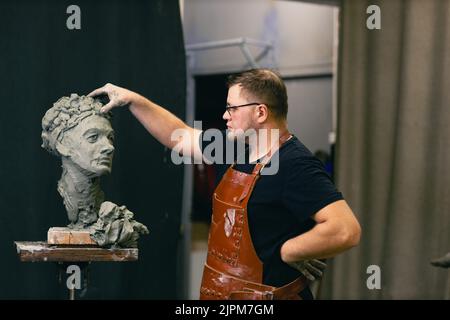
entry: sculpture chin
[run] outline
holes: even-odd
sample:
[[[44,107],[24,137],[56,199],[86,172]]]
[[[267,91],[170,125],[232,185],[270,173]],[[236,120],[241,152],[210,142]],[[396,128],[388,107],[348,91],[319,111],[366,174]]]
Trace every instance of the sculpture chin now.
[[[98,176],[107,175],[105,174],[110,174],[112,170],[111,166],[108,162],[108,164],[104,164],[98,165],[98,167],[96,171],[96,175]]]
[[[112,170],[112,159],[108,157],[104,157],[106,158],[102,158],[95,160],[95,162],[91,164],[93,169],[94,169],[96,175],[99,176],[107,174],[110,174]]]
[[[111,174],[112,170],[112,165],[111,161],[106,161],[102,162],[97,161],[89,166],[89,168],[83,168],[78,165],[80,172],[81,172],[86,176],[92,178],[100,177],[109,174]]]

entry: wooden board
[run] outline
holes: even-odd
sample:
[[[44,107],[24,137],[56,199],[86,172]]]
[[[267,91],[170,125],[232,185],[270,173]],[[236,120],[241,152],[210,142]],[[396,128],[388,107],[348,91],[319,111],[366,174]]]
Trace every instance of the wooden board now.
[[[138,248],[132,248],[107,249],[96,246],[63,246],[49,245],[48,243],[39,241],[38,242],[16,241],[15,243],[20,261],[25,262],[78,262],[101,261],[123,262],[128,261],[138,261]]]
[[[51,245],[96,245],[96,243],[90,236],[90,232],[87,230],[75,230],[65,227],[53,227],[48,230],[47,239],[47,243]]]

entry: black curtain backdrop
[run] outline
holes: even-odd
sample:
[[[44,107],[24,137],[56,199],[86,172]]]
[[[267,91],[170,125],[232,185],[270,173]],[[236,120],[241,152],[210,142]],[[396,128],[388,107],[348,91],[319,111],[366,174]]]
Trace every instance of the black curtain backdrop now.
[[[92,90],[109,82],[134,90],[152,99],[183,119],[185,107],[185,59],[178,0],[126,1],[40,1],[2,1],[0,5],[0,99],[2,103],[0,119],[0,299],[62,299],[67,297],[66,285],[58,283],[58,267],[54,262],[20,263],[12,241],[45,241],[48,227],[67,225],[68,221],[62,200],[56,190],[57,182],[61,175],[60,160],[41,148],[41,118],[57,99],[70,93],[87,94]],[[88,289],[81,298],[90,299],[166,299],[179,298],[180,283],[177,279],[177,252],[180,240],[180,221],[183,168],[170,162],[170,152],[151,137],[126,108],[114,110],[113,126],[116,137],[116,149],[112,174],[101,180],[106,199],[128,207],[138,219],[149,227],[150,235],[140,238],[139,262],[115,263],[91,263]],[[68,30],[66,9],[73,3],[81,8],[81,30]]]
[[[226,85],[228,74],[217,74],[213,75],[204,75],[195,77],[195,90],[196,104],[195,119],[202,119],[202,129],[205,130],[211,128],[222,129],[226,129],[225,122],[222,118],[227,98],[228,89]],[[209,223],[211,222],[212,202],[211,200],[215,187],[216,174],[214,165],[196,164],[194,167],[194,182],[193,209],[191,215],[192,221]]]

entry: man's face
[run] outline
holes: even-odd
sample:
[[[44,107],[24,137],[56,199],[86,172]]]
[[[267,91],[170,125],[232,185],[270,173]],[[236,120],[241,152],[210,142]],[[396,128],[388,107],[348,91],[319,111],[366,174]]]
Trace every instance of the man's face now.
[[[231,140],[240,139],[245,138],[245,131],[249,129],[254,129],[256,125],[254,120],[255,116],[255,106],[246,106],[248,107],[232,108],[230,109],[230,113],[226,110],[223,115],[223,119],[226,120],[227,130],[227,138]],[[227,101],[227,106],[236,106],[254,102],[255,101],[249,101],[242,92],[242,87],[238,84],[229,88],[228,92]]]
[[[113,130],[108,120],[101,116],[93,115],[83,120],[74,128],[66,133],[62,142],[69,150],[69,158],[82,169],[82,171],[91,176],[99,176],[111,172],[112,163],[112,159],[114,151],[113,142]]]

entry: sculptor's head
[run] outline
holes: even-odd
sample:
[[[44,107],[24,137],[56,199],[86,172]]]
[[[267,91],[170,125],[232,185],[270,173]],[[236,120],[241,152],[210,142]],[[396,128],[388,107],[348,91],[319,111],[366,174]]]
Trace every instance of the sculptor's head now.
[[[113,142],[113,130],[110,123],[110,114],[100,113],[101,102],[90,97],[80,96],[73,94],[69,97],[63,97],[56,102],[46,113],[42,120],[42,136],[43,144],[41,146],[53,154],[64,158],[74,163],[85,174],[89,176],[99,176],[110,172],[112,165],[112,159],[114,151]]]

